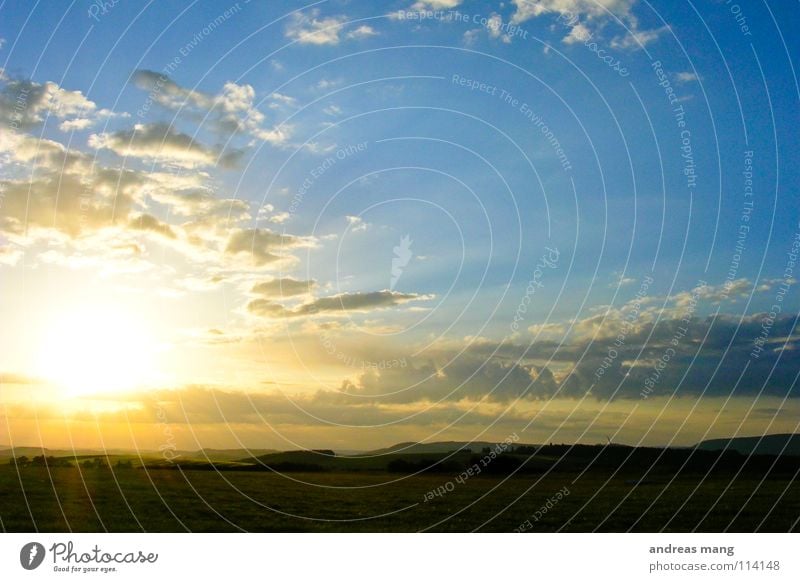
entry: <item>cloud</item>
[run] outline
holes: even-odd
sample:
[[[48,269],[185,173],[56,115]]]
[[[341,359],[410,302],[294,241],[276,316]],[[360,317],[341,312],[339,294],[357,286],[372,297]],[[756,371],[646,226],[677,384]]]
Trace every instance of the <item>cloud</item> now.
[[[800,338],[795,331],[798,314],[786,314],[773,319],[764,312],[741,318],[728,315],[664,319],[635,325],[618,331],[616,335],[601,334],[595,339],[578,338],[567,341],[540,339],[529,345],[478,340],[463,346],[432,345],[419,357],[396,354],[406,359],[408,366],[383,370],[370,370],[346,383],[345,392],[357,396],[374,396],[390,402],[430,401],[461,398],[506,401],[520,397],[529,400],[590,397],[601,401],[624,399],[644,400],[661,397],[714,397],[741,396],[800,397],[800,389],[794,381],[800,370]],[[751,356],[757,340],[771,320],[770,335],[758,357]]]
[[[372,292],[358,293],[343,293],[331,296],[319,298],[290,309],[269,300],[257,299],[250,302],[246,307],[251,314],[267,317],[296,317],[347,312],[366,312],[394,307],[410,302],[431,300],[434,296],[411,293],[403,293],[386,290]]]
[[[471,400],[476,401],[483,400],[506,403],[517,398],[545,398],[554,394],[558,387],[549,370],[532,365],[526,365],[495,359],[487,359],[469,354],[455,358],[442,366],[433,361],[422,362],[404,359],[410,365],[367,371],[361,374],[353,381],[344,381],[338,401],[355,401],[369,397],[373,401],[384,403],[399,403]]]
[[[436,10],[451,9],[460,5],[464,0],[419,0],[410,7],[414,10],[422,11],[427,10]]]
[[[320,17],[320,9],[313,9],[307,15],[297,12],[292,14],[290,21],[285,30],[285,36],[302,44],[323,45],[337,45],[340,41],[339,35],[342,27],[347,21],[346,17],[342,16]]]
[[[366,25],[362,25],[347,33],[346,38],[349,39],[361,39],[376,36],[378,36],[378,34],[373,27]]]
[[[9,384],[28,385],[41,383],[42,380],[28,376],[19,374],[4,372],[0,372],[0,385],[5,384]]]
[[[247,255],[256,266],[261,266],[281,260],[284,256],[282,252],[291,249],[313,244],[313,239],[284,234],[276,233],[267,229],[235,229],[229,237],[224,251],[230,255]]]
[[[86,117],[79,117],[63,121],[59,126],[59,128],[62,132],[79,131],[87,129],[102,120],[113,118],[131,118],[130,114],[126,112],[118,113],[113,112],[107,109],[100,109],[92,118]]]
[[[237,133],[247,134],[272,144],[282,144],[290,137],[291,127],[287,126],[267,127],[265,115],[255,107],[255,90],[251,85],[226,82],[220,94],[211,94],[183,87],[166,75],[148,70],[137,70],[132,78],[135,86],[149,94],[147,103],[154,102],[165,108],[203,122],[209,129],[227,137]]]
[[[97,149],[108,149],[121,156],[139,158],[160,163],[171,164],[186,168],[216,165],[227,168],[234,167],[244,154],[241,150],[224,151],[220,148],[207,147],[199,143],[189,135],[179,132],[170,125],[162,123],[136,124],[131,130],[123,130],[111,133],[93,134],[89,137],[89,145]]]
[[[0,265],[15,266],[19,260],[22,256],[22,252],[18,249],[11,246],[0,246]]]
[[[517,24],[548,13],[569,17],[587,18],[591,19],[605,17],[610,13],[623,17],[628,16],[631,8],[636,0],[539,0],[535,2],[530,0],[511,0],[515,8],[515,12],[511,22]]]
[[[476,42],[480,35],[482,29],[472,29],[464,32],[463,37],[462,35],[462,40],[465,46],[472,46]]]
[[[182,188],[178,185],[170,187],[168,183],[165,187],[153,188],[149,190],[149,194],[152,199],[169,207],[174,214],[186,217],[219,217],[228,219],[233,222],[249,218],[250,205],[246,200],[218,198],[209,190],[200,187],[190,188]]]
[[[637,0],[540,0],[536,1],[526,0],[511,0],[516,9],[511,18],[511,24],[519,24],[544,15],[556,16],[559,23],[570,28],[570,33],[561,40],[565,43],[572,44],[588,41],[598,29],[603,27],[608,22],[619,21],[628,31],[628,35],[615,38],[610,44],[615,48],[637,48],[654,41],[667,28],[645,31],[638,31],[638,20],[631,11]]]
[[[675,79],[677,83],[682,84],[688,83],[690,82],[699,81],[699,77],[696,73],[688,71],[683,71],[675,74]]]
[[[592,35],[588,28],[584,24],[578,23],[571,27],[569,34],[561,40],[566,44],[583,43],[591,39]]]
[[[251,290],[251,293],[267,297],[291,297],[310,293],[317,285],[316,281],[312,280],[299,280],[288,278],[279,278],[261,282],[254,285]]]
[[[371,225],[363,220],[362,218],[357,216],[348,215],[344,218],[346,218],[349,228],[352,233],[363,232],[367,230]]]
[[[612,48],[621,49],[637,49],[642,48],[658,40],[661,34],[670,30],[669,26],[665,26],[657,29],[633,31],[623,36],[613,38],[610,44]]]
[[[293,13],[285,29],[285,37],[303,44],[307,44],[319,46],[330,45],[336,45],[340,43],[343,30],[347,25],[349,21],[347,17],[342,15],[322,17],[319,9],[315,8],[304,14],[299,12]],[[344,38],[348,40],[360,40],[378,35],[377,31],[369,25],[360,25],[345,34]]]
[[[100,169],[83,177],[68,170],[57,173],[44,164],[40,164],[35,178],[29,181],[0,181],[5,197],[0,214],[0,231],[19,236],[18,244],[30,244],[39,232],[61,233],[72,238],[111,227],[120,221],[126,221],[142,184],[138,176],[124,171],[114,172]],[[62,157],[69,157],[75,154],[68,154],[64,149]]]
[[[41,84],[25,79],[19,79],[9,80],[0,75],[0,81],[4,81],[4,86],[0,94],[0,121],[7,128],[26,130],[44,121],[45,117],[50,116],[61,119],[66,119],[72,117],[86,117],[95,112],[97,107],[95,103],[87,98],[79,91],[73,91],[62,89],[58,84],[49,81]]]
[[[175,239],[177,236],[173,227],[159,220],[153,216],[148,214],[140,214],[131,218],[129,222],[129,229],[152,232],[169,239]]]

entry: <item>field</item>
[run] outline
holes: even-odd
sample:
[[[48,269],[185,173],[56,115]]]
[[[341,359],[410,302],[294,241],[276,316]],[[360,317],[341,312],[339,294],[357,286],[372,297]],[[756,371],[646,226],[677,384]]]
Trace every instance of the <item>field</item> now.
[[[463,452],[451,456],[393,455],[411,465],[429,463],[433,457],[448,462],[414,475],[395,464],[392,471],[384,469],[388,460],[323,458],[319,465],[297,463],[296,452],[263,457],[257,471],[233,464],[101,468],[28,466],[18,468],[12,464],[0,465],[0,518],[3,531],[81,532],[184,531],[290,531],[504,531],[690,531],[786,532],[796,530],[800,509],[800,485],[796,479],[795,461],[774,468],[774,457],[763,457],[760,463],[743,464],[737,455],[700,458],[701,470],[694,466],[677,473],[673,463],[687,458],[685,452],[665,463],[648,464],[645,451],[626,464],[596,458],[591,465],[572,457],[539,455],[513,475],[483,473],[455,482],[460,467],[468,467],[475,457]],[[293,469],[279,474],[263,467],[265,460],[286,467]],[[720,461],[710,470],[709,459]]]

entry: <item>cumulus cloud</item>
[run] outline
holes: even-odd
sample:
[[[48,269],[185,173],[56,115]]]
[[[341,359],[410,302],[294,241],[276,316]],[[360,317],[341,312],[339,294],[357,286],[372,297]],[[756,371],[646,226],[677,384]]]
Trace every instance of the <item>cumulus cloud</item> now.
[[[291,128],[287,126],[268,127],[265,116],[255,105],[256,91],[250,84],[225,83],[220,94],[212,94],[184,87],[177,83],[167,75],[149,70],[137,70],[132,80],[139,89],[148,92],[148,102],[154,102],[165,108],[202,121],[210,129],[226,136],[237,133],[247,134],[269,143],[280,144],[286,141],[290,136]]]
[[[58,84],[49,81],[41,84],[25,79],[18,79],[10,80],[0,76],[0,80],[5,83],[0,94],[0,119],[4,126],[24,131],[44,121],[45,117],[50,116],[61,119],[66,119],[74,117],[87,117],[97,110],[97,105],[92,101],[88,99],[79,91],[72,91],[61,88]]]
[[[131,130],[123,130],[111,133],[94,134],[89,137],[89,145],[97,149],[108,149],[123,157],[132,157],[189,168],[214,165],[230,168],[235,166],[242,157],[243,152],[239,150],[225,152],[221,149],[202,145],[189,135],[179,132],[171,125],[160,123],[152,124],[136,124]]]
[[[536,1],[526,0],[512,0],[515,10],[510,21],[514,24],[519,24],[534,18],[546,15],[556,16],[561,24],[570,28],[570,32],[561,40],[567,44],[583,43],[591,39],[596,32],[608,23],[620,22],[627,30],[625,34],[615,37],[611,42],[612,47],[618,49],[631,49],[640,48],[657,40],[667,27],[650,30],[639,30],[638,21],[632,10],[637,0],[540,0]]]
[[[320,10],[316,8],[304,13],[297,12],[293,13],[285,29],[285,37],[303,44],[307,44],[319,46],[339,44],[342,38],[342,34],[348,23],[348,19],[345,15],[327,16],[321,16]],[[362,24],[344,34],[344,38],[350,40],[358,40],[378,35],[377,31],[371,26]]]
[[[578,23],[572,26],[569,34],[562,39],[565,44],[572,44],[585,42],[590,39],[592,35],[588,28],[583,23]]]
[[[71,172],[47,172],[45,165],[39,165],[40,173],[31,181],[0,181],[6,197],[0,212],[0,231],[19,236],[32,237],[40,230],[76,237],[112,226],[120,221],[126,221],[137,197],[142,183],[137,175],[125,172],[98,171],[86,178]]]
[[[340,16],[321,17],[319,9],[313,9],[307,15],[297,12],[293,13],[289,23],[285,30],[285,36],[302,44],[323,45],[335,45],[339,43],[341,28],[347,21],[346,17]]]
[[[535,400],[590,398],[600,400],[644,400],[661,397],[714,397],[741,396],[800,397],[800,390],[794,381],[800,370],[800,338],[795,332],[797,313],[774,317],[759,313],[739,318],[728,315],[663,319],[620,329],[618,335],[601,334],[599,338],[567,341],[541,339],[529,345],[507,342],[477,341],[465,346],[431,346],[420,357],[402,357],[407,366],[368,370],[345,382],[343,392],[354,397],[373,397],[382,402],[407,402],[469,399],[507,402],[514,399]],[[757,356],[752,355],[766,324],[769,328],[769,336]]]
[[[635,0],[539,0],[535,2],[530,0],[511,0],[516,9],[512,19],[512,23],[520,23],[548,13],[569,17],[596,18],[605,17],[611,14],[619,16],[628,16]]]

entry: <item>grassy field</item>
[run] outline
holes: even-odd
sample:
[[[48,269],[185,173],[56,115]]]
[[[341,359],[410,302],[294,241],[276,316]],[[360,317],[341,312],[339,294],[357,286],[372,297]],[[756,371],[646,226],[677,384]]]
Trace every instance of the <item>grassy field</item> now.
[[[266,471],[171,469],[79,469],[75,467],[46,467],[2,465],[0,469],[0,518],[3,531],[23,532],[240,531],[513,531],[529,519],[529,531],[770,531],[789,532],[800,515],[800,486],[793,475],[771,475],[760,485],[762,475],[747,474],[732,481],[733,473],[682,475],[669,485],[669,474],[653,475],[641,484],[628,473],[611,477],[612,471],[600,469],[582,474],[572,470],[555,471],[545,475],[475,476],[460,484],[453,481],[456,473],[428,473],[414,476],[380,471],[354,471],[294,472],[281,475]],[[535,520],[536,513],[565,486],[570,491]],[[425,502],[426,493],[452,482],[452,490]]]

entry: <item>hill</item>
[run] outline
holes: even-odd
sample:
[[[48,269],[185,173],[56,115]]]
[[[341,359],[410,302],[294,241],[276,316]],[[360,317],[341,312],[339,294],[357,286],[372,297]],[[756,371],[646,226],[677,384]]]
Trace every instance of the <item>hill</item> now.
[[[800,456],[800,434],[775,434],[771,435],[715,439],[705,440],[697,444],[696,448],[703,450],[732,450],[744,454],[781,455]]]

